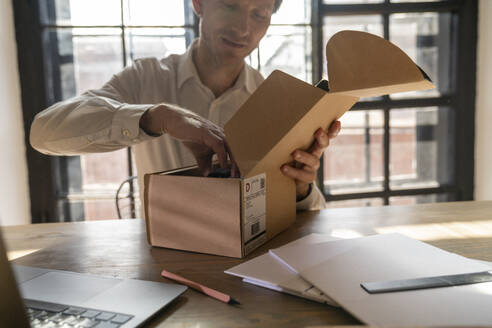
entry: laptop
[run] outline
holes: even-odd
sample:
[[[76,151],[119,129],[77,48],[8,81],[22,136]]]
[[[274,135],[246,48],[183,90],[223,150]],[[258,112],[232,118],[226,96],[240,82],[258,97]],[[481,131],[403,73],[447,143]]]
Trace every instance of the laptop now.
[[[185,291],[188,287],[182,285],[127,279],[109,278],[72,272],[15,265],[10,266],[2,238],[0,233],[0,314],[0,327],[65,327],[126,328],[139,326],[171,302]]]

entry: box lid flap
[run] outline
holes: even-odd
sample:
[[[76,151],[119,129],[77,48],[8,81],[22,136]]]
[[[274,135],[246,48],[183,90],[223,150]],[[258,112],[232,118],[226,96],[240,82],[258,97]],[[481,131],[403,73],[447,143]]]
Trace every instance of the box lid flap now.
[[[268,77],[248,99],[227,123],[224,128],[227,141],[230,147],[235,160],[239,167],[242,176],[246,176],[292,128],[326,93],[322,90],[280,71],[277,70],[271,73]]]
[[[358,97],[371,97],[400,92],[430,89],[434,87],[429,77],[397,46],[382,38],[366,32],[352,31],[340,31],[332,36],[326,45],[326,52],[328,67],[328,73],[331,92],[346,92]]]

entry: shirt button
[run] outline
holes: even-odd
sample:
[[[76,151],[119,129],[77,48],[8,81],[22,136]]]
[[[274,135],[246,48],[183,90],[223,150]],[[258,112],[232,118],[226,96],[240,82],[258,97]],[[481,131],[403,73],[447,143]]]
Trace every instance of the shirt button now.
[[[122,133],[125,137],[129,137],[131,136],[131,132],[127,129],[123,129]]]

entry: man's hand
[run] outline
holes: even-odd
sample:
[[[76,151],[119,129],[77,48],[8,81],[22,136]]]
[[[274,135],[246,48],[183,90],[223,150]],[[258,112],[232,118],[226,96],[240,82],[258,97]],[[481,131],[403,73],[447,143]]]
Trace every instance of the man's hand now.
[[[174,106],[160,104],[151,108],[141,117],[140,124],[141,128],[145,131],[155,135],[159,135],[166,133],[177,139],[181,140],[186,147],[191,151],[195,158],[202,174],[206,177],[212,170],[212,158],[214,154],[217,154],[220,166],[226,169],[228,161],[228,154],[232,163],[231,172],[231,176],[235,177],[239,175],[236,165],[232,157],[232,154],[225,140],[223,129],[206,119],[188,110]]]
[[[320,127],[314,134],[315,140],[308,150],[305,151],[298,149],[291,154],[295,161],[293,165],[286,164],[282,165],[281,169],[283,174],[295,180],[296,186],[296,192],[297,200],[300,200],[306,197],[309,190],[310,183],[314,182],[317,176],[317,172],[320,166],[320,158],[328,146],[331,139],[335,138],[339,133],[341,126],[340,121],[334,121],[326,132]]]

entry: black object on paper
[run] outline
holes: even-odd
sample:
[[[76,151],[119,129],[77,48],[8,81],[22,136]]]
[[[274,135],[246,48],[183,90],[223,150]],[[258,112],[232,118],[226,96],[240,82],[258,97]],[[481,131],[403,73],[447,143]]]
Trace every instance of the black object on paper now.
[[[367,282],[361,283],[361,287],[371,294],[405,291],[422,289],[446,287],[487,282],[492,282],[492,271],[484,271],[482,272],[478,272],[452,275],[429,277],[410,279],[389,281],[373,282]]]

